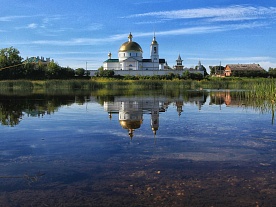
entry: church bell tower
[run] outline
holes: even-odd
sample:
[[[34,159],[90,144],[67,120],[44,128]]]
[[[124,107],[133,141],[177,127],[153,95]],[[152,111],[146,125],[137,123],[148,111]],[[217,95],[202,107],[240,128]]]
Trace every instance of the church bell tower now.
[[[159,46],[156,40],[155,33],[150,47],[151,59],[153,63],[157,63],[158,64],[157,66],[159,69]]]

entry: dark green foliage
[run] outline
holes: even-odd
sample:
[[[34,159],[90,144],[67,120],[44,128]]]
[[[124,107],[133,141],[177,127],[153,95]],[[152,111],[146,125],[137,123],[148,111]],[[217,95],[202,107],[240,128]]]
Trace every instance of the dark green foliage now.
[[[8,48],[5,48],[0,50],[0,79],[17,79],[21,76],[24,75],[24,71],[21,70],[22,59],[18,50],[12,47]]]
[[[20,52],[18,50],[12,47],[8,48],[5,48],[0,50],[0,69],[5,67],[17,65],[22,63],[22,59],[20,55],[19,56]]]
[[[83,68],[77,68],[75,71],[76,76],[84,76],[85,74],[85,69]]]
[[[223,66],[209,66],[210,71],[210,75],[223,75],[224,73],[224,71],[225,67]]]
[[[182,75],[171,73],[170,73],[166,75],[162,75],[144,76],[133,76],[129,75],[123,76],[123,79],[126,80],[190,80],[188,79],[195,80],[202,80],[204,78],[202,74],[200,73],[191,73],[188,71],[184,71]]]
[[[99,71],[95,73],[95,76],[100,77],[114,77],[115,72],[113,71],[115,70],[104,70],[103,67],[101,67],[97,70]]]
[[[264,70],[262,71],[233,71],[231,75],[231,76],[238,77],[253,77],[251,78],[260,77],[268,77],[268,72]]]
[[[0,51],[0,80],[8,80],[29,79],[34,80],[57,79],[71,79],[75,77],[75,71],[68,67],[60,67],[56,62],[52,61],[47,64],[43,63],[26,63],[22,62],[22,58],[19,55],[19,51],[12,47],[8,48],[5,48]]]
[[[272,68],[270,67],[268,71],[269,78],[270,77],[276,78],[276,68]]]

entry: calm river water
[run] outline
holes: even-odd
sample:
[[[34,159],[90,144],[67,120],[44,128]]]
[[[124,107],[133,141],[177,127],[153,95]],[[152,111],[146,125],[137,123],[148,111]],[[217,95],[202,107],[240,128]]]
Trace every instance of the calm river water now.
[[[110,95],[72,94],[66,95],[49,94],[17,95],[5,94],[0,95],[0,206],[112,206],[159,206],[194,207],[205,206],[212,207],[238,206],[253,207],[260,206],[271,207],[276,206],[276,191],[275,170],[276,165],[275,146],[276,128],[273,114],[267,106],[249,102],[245,91],[223,91],[191,91],[177,97],[165,95]]]

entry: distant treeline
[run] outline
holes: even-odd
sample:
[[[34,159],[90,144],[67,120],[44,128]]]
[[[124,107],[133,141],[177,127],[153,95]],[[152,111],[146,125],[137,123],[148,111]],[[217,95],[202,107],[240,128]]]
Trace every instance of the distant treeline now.
[[[5,48],[0,50],[0,80],[16,80],[20,79],[37,80],[62,79],[89,79],[90,77],[86,70],[82,68],[79,68],[75,70],[69,67],[62,67],[52,60],[48,62],[43,61],[39,61],[35,63],[31,62],[23,61],[23,58],[19,55],[20,53],[16,48],[11,47],[9,48]],[[180,75],[173,73],[173,72],[167,75],[139,76],[129,76],[131,75],[121,76],[115,75],[115,72],[112,70],[104,70],[100,67],[97,73],[95,78],[104,77],[121,80],[172,80],[176,79],[183,80],[201,80],[205,79],[209,77],[204,66],[204,76],[200,73],[190,73],[189,71],[185,71]],[[262,77],[266,78],[269,77],[276,78],[276,68],[269,68],[269,71],[245,71],[233,72],[233,77],[248,77],[253,78],[258,77]],[[212,68],[210,68],[211,74],[215,71],[221,70],[223,68],[220,66],[215,66]]]
[[[58,65],[59,64],[53,61],[54,60],[47,62],[43,61],[33,62],[24,62],[22,57],[18,54],[20,54],[18,50],[12,47],[8,48],[0,49],[0,80],[9,80],[26,79],[35,80],[58,79],[72,79],[78,77],[84,78],[88,77],[85,70],[83,68],[79,68],[75,70],[69,67],[62,67]]]

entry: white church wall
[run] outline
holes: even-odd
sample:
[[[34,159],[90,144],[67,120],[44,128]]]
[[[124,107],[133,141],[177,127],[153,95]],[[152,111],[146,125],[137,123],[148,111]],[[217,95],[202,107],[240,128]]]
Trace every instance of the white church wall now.
[[[122,69],[120,68],[120,64],[117,62],[108,62],[110,63],[104,62],[103,67],[104,70],[118,70]]]

